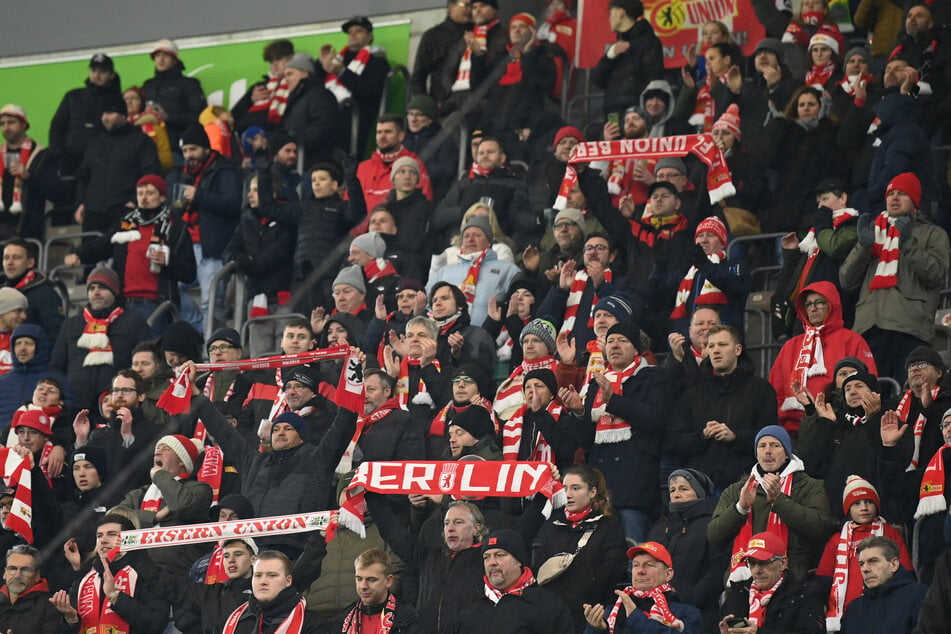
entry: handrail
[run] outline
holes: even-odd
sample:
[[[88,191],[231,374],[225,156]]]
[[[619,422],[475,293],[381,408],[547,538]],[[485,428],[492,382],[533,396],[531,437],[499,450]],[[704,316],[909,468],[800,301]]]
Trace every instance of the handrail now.
[[[787,233],[783,232],[777,232],[775,233],[767,233],[756,235],[736,237],[731,240],[728,244],[726,250],[727,259],[732,259],[732,251],[734,246],[739,243],[749,243],[761,241],[773,240],[777,238],[781,238]]]
[[[166,313],[171,313],[173,322],[180,317],[180,311],[179,307],[169,300],[165,300],[150,314],[146,321],[150,327],[154,325],[155,321],[160,317]]]
[[[242,272],[238,271],[235,275],[235,291],[234,300],[235,304],[233,322],[233,326],[236,330],[240,330],[246,318],[247,302],[247,281],[246,277]]]
[[[359,140],[358,129],[359,131],[359,110],[356,104],[351,98],[343,102],[342,106],[350,107],[349,108],[351,115],[350,148],[350,155],[358,158],[362,155],[357,153],[362,149],[357,147]]]
[[[390,89],[391,80],[398,74],[402,74],[404,78],[404,100],[403,107],[392,111],[396,112],[405,113],[409,91],[410,70],[404,65],[398,64],[393,66],[387,74],[384,84],[380,102],[379,115],[381,116],[389,111],[387,107]]]
[[[228,262],[213,276],[208,293],[208,311],[205,316],[204,325],[204,340],[208,341],[214,330],[214,317],[216,302],[218,285],[225,276],[231,273],[240,271],[239,270],[236,262]]]
[[[460,171],[464,170],[470,150],[469,143],[469,136],[470,132],[463,120],[459,125],[459,148],[458,167]]]
[[[48,268],[49,264],[48,260],[49,256],[50,246],[55,243],[60,242],[65,242],[76,238],[95,237],[101,236],[103,232],[95,231],[79,231],[81,232],[66,233],[58,235],[47,240],[42,253],[43,257],[40,270],[45,272]]]
[[[23,238],[26,242],[34,244],[37,246],[37,254],[35,260],[36,263],[41,263],[45,261],[45,246],[43,242],[36,238]],[[41,271],[45,273],[45,268],[41,269]]]
[[[298,318],[307,319],[309,318],[301,313],[291,312],[278,312],[278,313],[255,317],[245,320],[239,327],[236,323],[235,329],[239,331],[239,336],[242,346],[245,350],[249,350],[250,340],[250,328],[252,324],[269,321],[287,320],[293,318]]]

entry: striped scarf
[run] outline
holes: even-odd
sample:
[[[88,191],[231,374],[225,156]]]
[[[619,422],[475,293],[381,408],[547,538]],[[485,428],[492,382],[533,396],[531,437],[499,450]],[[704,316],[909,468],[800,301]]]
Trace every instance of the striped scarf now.
[[[521,575],[515,582],[511,588],[505,591],[500,590],[491,585],[485,575],[483,578],[485,595],[493,604],[497,604],[506,595],[520,596],[529,587],[538,583],[532,573],[531,569],[526,566]]]
[[[125,310],[120,307],[116,307],[106,317],[101,319],[93,316],[89,308],[83,309],[83,316],[86,322],[82,333],[76,343],[77,347],[89,350],[83,361],[83,367],[106,365],[112,365],[114,361],[114,355],[108,335],[108,328]]]
[[[499,387],[494,400],[493,409],[499,422],[509,420],[524,403],[523,389],[524,376],[531,371],[539,369],[546,369],[555,370],[557,363],[551,354],[542,358],[532,361],[524,360]]]
[[[598,386],[595,393],[591,412],[592,418],[596,420],[595,444],[608,444],[624,442],[630,439],[632,435],[630,424],[622,419],[606,412],[607,403],[602,399],[602,390]],[[608,371],[603,374],[610,381],[613,394],[622,394],[624,382],[644,368],[649,367],[649,363],[639,355],[636,355],[630,365],[620,371]],[[597,383],[588,383],[585,387],[585,392],[583,396],[587,397],[587,390],[593,385],[597,387]]]
[[[765,623],[766,613],[766,608],[771,598],[778,588],[784,578],[783,574],[778,581],[768,590],[761,590],[757,588],[755,584],[751,584],[749,595],[749,611],[748,620],[752,623],[758,626]]]
[[[394,618],[396,607],[396,597],[392,593],[388,593],[387,599],[380,614],[380,625],[379,634],[389,634],[394,624]],[[357,604],[349,611],[344,620],[341,632],[341,634],[360,634],[360,628],[362,616],[364,613],[362,609],[364,607],[361,602],[357,602]]]
[[[702,132],[710,132],[715,121],[715,102],[712,95],[712,88],[716,80],[726,84],[727,73],[723,73],[720,77],[716,78],[708,74],[702,85],[698,88],[695,106],[693,112],[688,120],[689,125],[696,127],[702,126]]]
[[[503,425],[502,436],[502,452],[504,460],[519,460],[519,456],[524,426],[524,416],[527,410],[527,405],[522,405],[511,419]],[[531,461],[552,462],[556,460],[552,447],[539,431],[534,439],[535,444],[531,451],[525,459]],[[553,398],[544,409],[553,417],[556,423],[559,421],[563,408],[557,404],[557,400]]]
[[[798,248],[800,252],[806,254],[807,259],[802,268],[795,290],[794,298],[798,295],[802,288],[805,286],[812,268],[815,263],[817,257],[821,251],[818,246],[815,228],[810,226],[810,229],[800,242]],[[833,229],[837,229],[846,222],[858,217],[858,211],[851,208],[845,208],[833,211],[832,218]]]
[[[670,319],[685,319],[688,315],[687,304],[693,289],[695,278],[699,270],[696,266],[692,265],[678,287],[674,308],[670,315]],[[708,279],[704,279],[703,284],[695,300],[693,305],[723,305],[728,303],[728,297]],[[708,261],[717,264],[726,260],[726,253],[714,253],[707,256]]]
[[[646,617],[676,631],[684,632],[685,627],[684,622],[675,616],[670,609],[667,597],[665,593],[674,591],[668,582],[647,591],[636,590],[630,586],[626,587],[622,592],[627,595],[639,598],[648,598],[652,600],[653,604]],[[623,598],[619,596],[607,618],[608,630],[611,633],[615,632],[617,618],[623,605]]]
[[[365,275],[368,283],[374,283],[383,277],[399,275],[391,261],[385,258],[375,258],[368,263],[363,269]]]
[[[928,464],[922,477],[919,492],[919,502],[914,516],[916,520],[926,516],[944,512],[947,508],[947,503],[945,497],[945,469],[943,457],[944,450],[951,448],[951,445],[945,444],[936,451]]]
[[[813,65],[808,71],[804,82],[806,86],[811,86],[822,90],[826,82],[828,82],[836,69],[835,62],[830,62],[819,67]]]
[[[824,363],[824,351],[821,338],[821,332],[826,325],[815,327],[807,324],[796,360],[796,364],[791,374],[790,382],[798,380],[805,387],[810,376],[820,376],[826,374],[827,369]],[[782,411],[802,410],[803,406],[796,400],[794,394],[785,398],[781,406]]]
[[[341,103],[349,99],[352,95],[349,89],[344,86],[339,80],[338,75],[330,73],[326,76],[324,83],[325,87],[333,93],[338,102]],[[369,47],[364,47],[358,51],[354,57],[346,67],[346,70],[351,72],[359,77],[365,69],[367,64],[371,58],[371,52]],[[348,51],[348,47],[344,46],[337,55],[342,59]]]
[[[871,248],[871,255],[879,260],[869,286],[870,291],[881,289],[894,288],[897,284],[897,272],[899,264],[900,251],[899,247],[900,241],[900,233],[895,224],[895,218],[890,217],[886,211],[878,215],[874,221],[874,242]]]
[[[302,634],[305,618],[306,600],[302,595],[300,600],[281,623],[273,630],[274,634]],[[248,607],[249,603],[245,602],[232,613],[227,620],[223,630],[223,634],[234,634],[238,631],[237,626],[241,617]]]
[[[9,213],[16,214],[22,213],[23,209],[22,202],[22,195],[23,181],[22,176],[14,176],[14,188]],[[18,150],[9,150],[9,145],[5,143],[0,146],[0,212],[7,211],[3,201],[3,180],[2,176],[7,169],[6,161],[7,153],[14,153]],[[25,138],[18,151],[20,165],[21,163],[25,168],[30,164],[32,151],[34,147],[34,143],[30,138]]]
[[[481,251],[477,256],[472,259],[465,278],[459,286],[465,297],[467,303],[471,312],[474,303],[476,290],[481,267],[489,250],[488,248]]]
[[[880,536],[884,534],[883,526],[885,522],[881,517],[877,517],[870,525],[860,525],[852,521],[845,522],[839,534],[836,547],[835,566],[826,614],[826,623],[827,631],[834,632],[841,630],[841,619],[845,611],[850,572],[854,563],[857,568],[856,547],[863,537]],[[861,533],[861,538],[855,538],[854,533]],[[863,584],[859,583],[859,590]]]
[[[451,92],[459,92],[466,91],[471,89],[471,81],[472,51],[467,47],[464,51],[459,64],[455,81],[451,88]],[[475,25],[473,29],[473,36],[480,49],[484,51],[487,47],[487,41],[488,31],[499,24],[499,18],[497,17],[490,22],[484,25]]]
[[[573,331],[579,310],[579,306],[589,278],[586,270],[582,269],[576,273],[569,291],[569,294],[566,305],[564,321],[558,333],[570,333]],[[598,296],[593,292],[590,304],[591,308],[588,316],[587,325],[589,329],[593,327],[593,321],[594,307],[599,300]],[[604,283],[610,283],[614,277],[611,269],[605,269]]]
[[[401,362],[396,391],[400,409],[408,410],[410,399],[409,376],[410,366],[419,367],[420,363],[419,359],[404,357]],[[417,381],[416,392],[412,397],[412,404],[421,405],[426,405],[433,409],[435,405],[426,385],[423,379],[421,378]],[[438,360],[434,359],[431,364],[436,368],[438,373],[441,369],[440,364]]]
[[[910,463],[905,471],[912,471],[918,468],[920,457],[920,446],[924,428],[927,422],[924,412],[923,406],[919,412],[912,429],[914,446],[913,456]],[[907,425],[914,396],[913,391],[909,389],[904,392],[896,408],[899,419]],[[932,400],[937,399],[940,394],[940,387],[937,385],[931,388],[931,392]]]

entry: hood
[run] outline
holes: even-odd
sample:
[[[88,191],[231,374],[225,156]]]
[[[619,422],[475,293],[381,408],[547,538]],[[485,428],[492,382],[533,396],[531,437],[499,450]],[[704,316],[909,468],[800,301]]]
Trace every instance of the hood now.
[[[365,327],[359,318],[352,314],[348,313],[337,313],[328,317],[327,322],[321,335],[321,345],[327,346],[327,333],[331,323],[337,323],[343,326],[348,332],[348,339],[353,346],[362,347],[363,343],[363,339],[362,334],[365,329]]]
[[[903,95],[897,92],[888,95],[872,108],[880,120],[879,130],[884,132],[905,121],[913,122],[917,120],[919,112],[915,99],[908,95]]]
[[[51,346],[46,336],[41,327],[35,324],[23,324],[15,329],[12,334],[10,344],[12,350],[15,346],[16,340],[21,337],[28,337],[33,339],[36,343],[36,352],[32,360],[24,364],[20,363],[14,355],[12,362],[14,370],[27,371],[35,371],[44,370],[49,367],[51,356]]]
[[[830,302],[830,310],[825,323],[826,327],[823,331],[823,336],[828,334],[844,327],[842,312],[841,300],[837,289],[831,282],[820,281],[811,284],[803,288],[796,300],[796,314],[805,328],[809,324],[803,304],[807,295],[811,292],[819,293]]]
[[[664,113],[659,120],[652,122],[651,136],[653,136],[654,128],[662,125],[672,117],[675,102],[672,89],[669,83],[665,80],[654,80],[649,82],[641,94],[639,103],[641,108],[645,109],[646,93],[656,91],[663,91],[668,97],[667,107]],[[656,134],[660,134],[659,128]]]

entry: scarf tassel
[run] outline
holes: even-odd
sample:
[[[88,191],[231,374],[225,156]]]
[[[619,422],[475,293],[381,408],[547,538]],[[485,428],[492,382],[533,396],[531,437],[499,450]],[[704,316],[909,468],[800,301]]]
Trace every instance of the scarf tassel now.
[[[82,333],[77,342],[77,347],[93,350],[100,349],[109,347],[110,343],[107,334],[103,333],[87,333]]]
[[[920,499],[914,517],[916,520],[926,516],[942,513],[947,509],[947,505],[943,495],[931,495]]]
[[[83,364],[84,367],[98,366],[103,365],[112,365],[114,362],[114,356],[111,350],[96,350],[88,352],[85,358]]]
[[[632,434],[630,427],[625,427],[618,429],[608,429],[598,430],[596,433],[595,444],[608,444],[624,442],[631,439]]]

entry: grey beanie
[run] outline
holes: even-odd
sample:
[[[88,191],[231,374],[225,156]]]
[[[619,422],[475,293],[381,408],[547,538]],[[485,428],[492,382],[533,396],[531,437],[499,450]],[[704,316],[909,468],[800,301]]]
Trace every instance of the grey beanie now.
[[[420,168],[417,160],[409,156],[404,156],[395,160],[390,167],[390,179],[392,183],[398,171],[404,167],[409,167],[416,173],[417,177],[420,177]]]
[[[533,335],[542,340],[548,349],[548,354],[554,354],[556,351],[556,343],[557,331],[552,322],[547,319],[540,318],[536,318],[524,326],[519,338],[519,343],[522,344],[526,335]]]
[[[655,176],[662,168],[673,168],[678,170],[682,174],[686,175],[687,171],[685,163],[681,158],[675,157],[666,157],[658,160],[655,165],[654,170]]]
[[[765,38],[758,43],[755,49],[753,56],[754,58],[760,51],[768,51],[773,52],[780,61],[783,59],[783,46],[781,40],[774,38]]]
[[[463,226],[461,233],[463,233],[470,227],[475,227],[481,230],[485,235],[490,243],[494,243],[494,234],[488,217],[480,215],[472,215]]]
[[[567,207],[556,215],[553,224],[557,224],[564,219],[574,223],[580,230],[583,237],[586,232],[586,224],[583,212],[575,208]]]
[[[668,486],[675,477],[680,477],[686,480],[691,487],[696,493],[698,499],[704,499],[710,496],[715,487],[711,479],[704,473],[693,469],[683,468],[672,471],[668,479]]]
[[[643,108],[637,105],[629,107],[625,110],[625,114],[630,113],[635,113],[639,115],[646,125],[647,130],[651,129],[653,125],[653,120],[647,111]]]
[[[847,63],[850,58],[857,54],[862,56],[867,66],[871,64],[871,56],[869,50],[864,47],[858,46],[850,48],[842,59],[843,61],[843,71]]]
[[[340,271],[334,280],[332,287],[342,284],[350,286],[365,294],[366,288],[362,271],[359,266],[353,265],[345,268]]]
[[[353,239],[351,245],[363,251],[375,259],[384,257],[386,244],[378,232],[368,232]]]
[[[307,53],[301,52],[297,52],[285,65],[286,68],[292,68],[313,74],[315,73],[315,68],[313,60]]]
[[[28,301],[26,296],[19,291],[11,287],[2,287],[0,290],[0,314],[3,314],[28,307]]]

